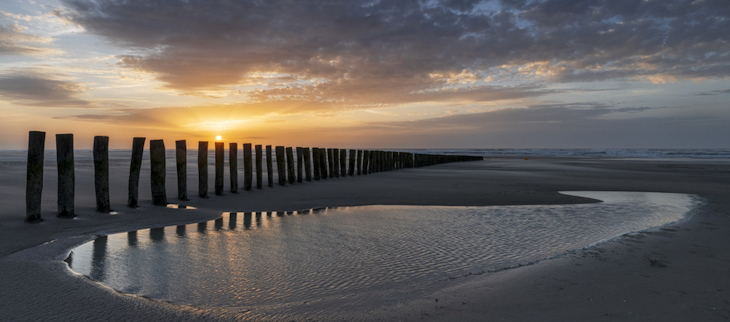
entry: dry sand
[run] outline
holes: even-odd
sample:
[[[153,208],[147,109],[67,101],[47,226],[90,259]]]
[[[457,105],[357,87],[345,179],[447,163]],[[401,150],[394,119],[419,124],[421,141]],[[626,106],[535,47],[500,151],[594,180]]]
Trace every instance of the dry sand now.
[[[55,171],[52,166],[46,167],[43,211],[44,223],[24,224],[24,165],[21,161],[0,163],[0,321],[203,320],[260,319],[263,312],[198,308],[122,294],[71,272],[63,261],[70,247],[98,235],[137,229],[203,221],[219,217],[222,211],[269,211],[296,210],[314,207],[380,204],[420,205],[510,205],[591,202],[581,198],[562,195],[557,191],[574,190],[671,192],[700,195],[706,202],[689,220],[663,228],[628,235],[533,265],[436,283],[428,296],[414,300],[393,302],[380,306],[351,308],[338,305],[293,305],[264,316],[274,320],[410,320],[541,321],[630,320],[655,321],[728,321],[730,315],[730,161],[696,160],[632,160],[573,158],[493,158],[484,161],[452,164],[291,185],[218,196],[202,199],[196,197],[197,175],[189,173],[189,204],[198,210],[179,210],[152,206],[149,191],[149,169],[143,169],[139,209],[125,208],[128,164],[111,164],[112,205],[119,215],[94,214],[93,178],[89,164],[77,164],[77,220],[55,218]],[[168,166],[168,193],[170,203],[175,201],[175,173]]]

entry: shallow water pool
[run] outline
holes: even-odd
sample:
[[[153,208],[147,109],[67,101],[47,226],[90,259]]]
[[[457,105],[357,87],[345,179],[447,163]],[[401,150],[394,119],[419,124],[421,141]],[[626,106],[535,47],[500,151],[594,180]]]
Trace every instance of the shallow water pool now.
[[[465,207],[423,206],[367,206],[315,209],[293,212],[224,213],[220,219],[197,224],[148,229],[101,237],[75,248],[67,261],[73,270],[124,292],[206,307],[249,307],[318,301],[335,298],[367,298],[364,294],[381,299],[397,293],[399,298],[440,280],[515,266],[546,258],[628,232],[662,225],[682,219],[699,202],[689,195],[634,192],[564,192],[567,194],[603,200],[599,203],[571,205]]]

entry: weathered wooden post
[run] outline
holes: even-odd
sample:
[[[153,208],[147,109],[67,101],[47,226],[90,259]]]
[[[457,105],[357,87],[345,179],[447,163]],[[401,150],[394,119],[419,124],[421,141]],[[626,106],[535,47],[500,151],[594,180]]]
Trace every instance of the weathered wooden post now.
[[[297,182],[302,184],[303,180],[304,164],[303,152],[303,148],[301,147],[296,147],[297,168]]]
[[[369,170],[369,171],[371,174],[377,172],[378,168],[376,167],[378,166],[377,161],[378,151],[371,151],[370,156],[370,160],[369,165],[370,163]]]
[[[314,170],[313,168],[314,176],[314,180],[320,180],[320,167],[321,169],[320,162],[320,149],[316,147],[313,147],[312,150],[313,164]]]
[[[108,136],[94,136],[93,152],[94,166],[95,173],[94,177],[95,181],[96,205],[96,211],[106,213],[110,212],[109,187],[109,175],[108,152],[108,146],[109,140]]]
[[[289,183],[292,184],[296,181],[294,165],[294,160],[293,151],[292,147],[286,147],[286,155],[288,179]]]
[[[312,165],[311,160],[310,151],[309,147],[305,147],[301,150],[303,151],[304,165],[305,177],[306,181],[312,181],[312,175],[311,171]]]
[[[328,171],[330,179],[335,177],[335,173],[334,169],[335,165],[334,158],[334,153],[333,149],[329,148],[327,149],[328,165]]]
[[[266,148],[267,169],[268,186],[271,187],[275,186],[274,185],[273,180],[273,166],[272,153],[272,149],[270,145],[267,145]]]
[[[370,156],[370,164],[369,169],[371,174],[374,173],[376,173],[378,169],[378,165],[377,161],[378,151],[371,151]]]
[[[361,175],[362,173],[362,155],[363,151],[361,150],[357,150],[356,161],[357,175]]]
[[[383,171],[390,171],[391,169],[391,163],[390,165],[391,157],[391,152],[385,151],[383,153],[383,162],[384,168],[383,166]]]
[[[340,167],[340,176],[342,177],[346,177],[347,175],[347,165],[346,161],[347,155],[347,150],[345,149],[340,149],[339,159]]]
[[[286,185],[286,181],[285,154],[285,147],[283,146],[276,146],[276,155],[277,169],[278,179],[279,185],[283,185],[282,186]]]
[[[263,181],[263,168],[262,159],[263,161],[262,154],[262,145],[255,145],[255,151],[256,155],[255,159],[256,165],[256,177],[257,189],[262,189]]]
[[[215,142],[214,147],[215,145],[215,184],[214,189],[216,195],[223,195],[224,185],[224,142]]]
[[[133,137],[132,157],[131,155],[130,173],[128,185],[128,199],[127,206],[131,208],[138,208],[138,190],[141,166],[142,163],[144,146],[146,138],[142,137]]]
[[[157,206],[167,206],[166,189],[165,187],[166,171],[165,148],[163,140],[150,140],[150,158],[151,180],[152,203]]]
[[[198,154],[198,161],[199,193],[199,197],[204,198],[208,198],[208,141],[199,141]]]
[[[178,199],[182,201],[188,201],[187,190],[187,155],[186,140],[176,140],[176,160],[178,191]]]
[[[377,151],[376,156],[376,171],[378,172],[382,172],[383,170],[383,151]]]
[[[367,175],[368,173],[369,161],[370,151],[369,150],[365,150],[363,151],[362,166],[362,175]]]
[[[26,175],[26,222],[34,223],[42,221],[41,214],[42,193],[43,185],[44,150],[45,142],[45,132],[37,131],[30,131],[29,136]]]
[[[229,169],[230,189],[231,193],[236,193],[238,189],[238,177],[237,164],[238,166],[237,158],[238,154],[237,153],[237,143],[229,143]],[[244,153],[244,160],[245,158],[245,151]]]
[[[253,175],[252,151],[252,146],[249,142],[243,145],[244,149],[243,153],[244,159],[244,188],[246,191],[250,191],[252,187]]]
[[[334,177],[339,178],[340,176],[340,165],[339,158],[340,152],[339,154],[339,149],[332,149],[332,155],[334,167],[333,168],[334,173]]]
[[[320,170],[321,178],[326,180],[327,178],[328,180],[328,165],[327,161],[328,159],[327,154],[328,156],[327,149],[325,148],[320,148]]]
[[[355,174],[355,168],[357,155],[356,154],[356,150],[352,149],[350,149],[349,152],[349,166],[348,175],[350,176],[354,176]]]
[[[58,189],[57,193],[58,217],[67,218],[71,218],[75,217],[74,203],[75,183],[74,161],[73,140],[73,134],[56,134],[57,167],[58,171]]]

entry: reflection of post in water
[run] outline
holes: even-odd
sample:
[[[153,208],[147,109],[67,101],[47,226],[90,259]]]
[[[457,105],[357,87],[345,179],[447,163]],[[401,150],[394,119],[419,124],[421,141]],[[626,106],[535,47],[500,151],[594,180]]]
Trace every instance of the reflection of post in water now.
[[[251,212],[245,212],[244,215],[244,229],[248,230],[251,226],[252,214]]]
[[[272,216],[272,212],[265,212],[263,213],[267,215],[267,217],[271,217]]]
[[[105,260],[107,243],[108,239],[107,236],[101,236],[94,240],[93,244],[92,261],[90,277],[95,280],[103,280],[105,275]]]
[[[128,245],[130,247],[135,247],[139,244],[138,243],[137,231],[131,231],[127,233]]]
[[[282,217],[284,216],[284,212],[282,211],[277,211],[276,214],[278,217]]]
[[[229,230],[234,230],[237,224],[237,213],[235,212],[231,212],[229,216]]]
[[[164,240],[164,228],[160,227],[156,228],[151,228],[150,231],[150,239],[155,242],[160,242]]]
[[[262,223],[262,214],[261,212],[257,212],[256,215],[256,221],[257,227],[261,227]]]
[[[184,225],[178,225],[176,228],[176,233],[178,237],[184,237],[185,235],[186,226]]]
[[[223,219],[222,217],[217,219],[214,222],[214,227],[216,231],[222,230],[223,226]]]

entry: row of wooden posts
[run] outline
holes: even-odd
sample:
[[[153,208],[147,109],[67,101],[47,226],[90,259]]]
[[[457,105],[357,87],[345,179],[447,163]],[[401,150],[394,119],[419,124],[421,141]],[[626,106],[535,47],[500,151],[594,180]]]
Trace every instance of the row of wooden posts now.
[[[482,157],[455,155],[441,155],[372,150],[349,150],[349,166],[346,149],[316,148],[296,147],[297,160],[296,175],[293,147],[276,146],[275,150],[279,185],[290,183],[367,174],[406,168],[413,168],[452,162],[483,160]],[[43,185],[43,175],[45,132],[31,131],[29,135],[26,194],[26,222],[41,222],[41,196]],[[74,190],[75,184],[73,144],[73,134],[56,134],[56,141],[58,176],[58,217],[74,218]],[[94,174],[96,201],[96,211],[106,213],[111,212],[109,196],[109,166],[108,149],[109,137],[96,135],[93,146]],[[150,140],[151,192],[154,205],[164,206],[168,204],[165,183],[166,169],[165,146],[163,140]],[[128,207],[136,208],[138,204],[138,188],[144,148],[145,138],[137,137],[133,141],[128,190]],[[176,145],[176,158],[178,186],[178,200],[187,201],[187,146],[185,140],[177,140]],[[208,198],[208,141],[199,141],[198,146],[198,195],[202,198]],[[215,195],[222,195],[224,188],[224,142],[215,142]],[[238,143],[229,143],[230,190],[235,193],[238,189]],[[252,144],[243,144],[244,190],[251,190],[253,171]],[[255,145],[256,188],[261,189],[263,184],[263,145]],[[274,187],[272,156],[272,146],[266,145],[266,163],[269,187]]]

